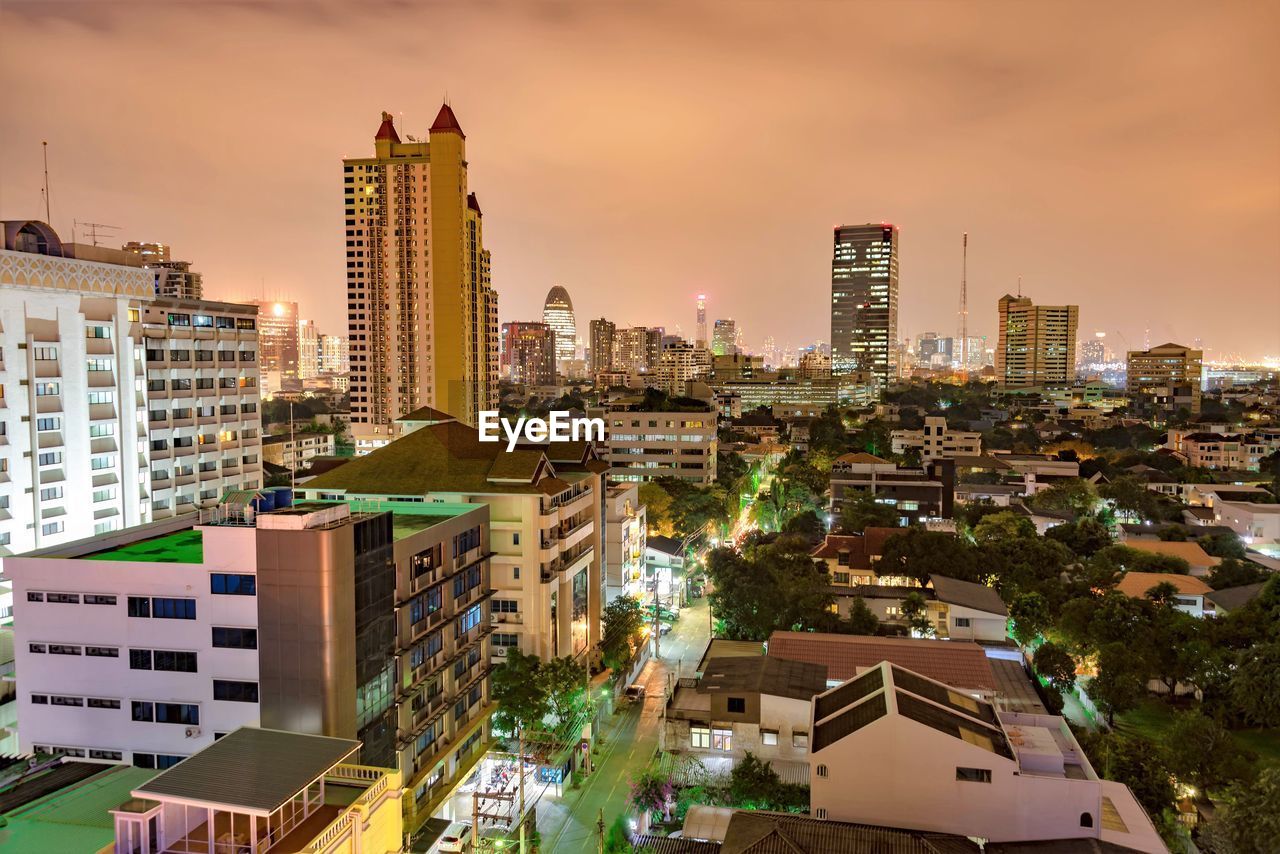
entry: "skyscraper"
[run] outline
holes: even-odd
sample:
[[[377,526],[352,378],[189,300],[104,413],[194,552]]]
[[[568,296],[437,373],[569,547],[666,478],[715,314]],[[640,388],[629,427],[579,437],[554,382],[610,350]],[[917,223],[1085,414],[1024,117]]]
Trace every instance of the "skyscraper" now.
[[[1036,388],[1068,385],[1074,381],[1076,336],[1078,324],[1078,306],[1070,305],[1052,306],[1034,305],[1029,297],[1005,295],[998,300],[999,334],[995,357],[996,379],[1002,388]]]
[[[312,379],[319,375],[319,333],[314,321],[299,319],[298,324],[298,336],[299,358],[298,375],[300,379]]]
[[[735,321],[731,319],[715,320],[711,350],[714,355],[730,355],[737,352],[737,333]]]
[[[555,348],[557,337],[554,331],[546,323],[517,321],[502,324],[501,331],[502,348],[501,365],[506,376],[514,382],[532,385],[547,385],[555,382],[556,372],[556,355]]]
[[[898,340],[899,230],[891,224],[852,225],[835,228],[832,273],[831,336],[833,371],[839,374],[868,370],[883,386],[898,376]]]
[[[590,320],[589,326],[590,370],[592,377],[603,371],[613,370],[613,354],[615,342],[616,325],[604,318]]]
[[[697,297],[696,328],[696,335],[695,344],[699,347],[706,347],[708,343],[706,317],[706,294],[699,294]]]
[[[282,379],[299,379],[300,348],[298,306],[296,302],[253,301],[259,312],[260,368],[264,373],[277,372]],[[277,381],[271,383],[272,390],[277,391],[280,387]]]
[[[490,285],[490,259],[482,238],[482,212],[474,194],[468,192],[465,136],[450,105],[442,106],[429,132],[429,139],[401,141],[390,114],[384,112],[375,136],[373,157],[344,159],[345,227],[351,384],[351,422],[358,453],[387,443],[391,426],[396,419],[422,406],[432,406],[473,425],[480,410],[496,409],[498,354],[497,295]]]
[[[634,327],[615,330],[613,365],[614,370],[648,373],[656,369],[661,351],[662,332],[659,328]]]
[[[551,288],[546,297],[543,310],[543,322],[553,330],[555,335],[555,352],[557,369],[563,370],[564,363],[574,358],[575,354],[577,332],[572,303],[567,291],[564,287],[557,285]]]

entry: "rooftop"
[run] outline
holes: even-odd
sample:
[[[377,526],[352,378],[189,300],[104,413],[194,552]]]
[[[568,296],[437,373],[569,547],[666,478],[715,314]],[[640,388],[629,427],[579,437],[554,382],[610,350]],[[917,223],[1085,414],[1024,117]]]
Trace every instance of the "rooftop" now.
[[[203,533],[195,527],[152,538],[139,540],[94,553],[84,555],[81,559],[94,560],[197,564],[203,562]]]
[[[763,694],[806,701],[826,689],[827,669],[825,665],[760,656],[752,657],[733,656],[708,660],[698,686],[698,693],[742,692]]]
[[[359,741],[301,734],[283,731],[242,727],[134,789],[135,797],[157,800],[181,800],[268,814],[279,808],[333,767],[359,750]]]
[[[817,819],[807,816],[759,811],[734,811],[719,850],[723,854],[826,854],[831,851],[847,854],[976,854],[983,850],[964,836]]]
[[[114,821],[110,811],[129,799],[133,790],[156,774],[154,770],[118,765],[114,766],[97,766],[105,770],[75,784],[61,789],[6,813],[7,826],[0,827],[0,850],[9,851],[51,852],[98,851],[114,841]]]
[[[930,578],[937,600],[953,605],[993,614],[1007,615],[1007,609],[998,592],[993,588],[984,585],[951,578],[931,573]]]
[[[1239,586],[1213,591],[1205,596],[1218,607],[1226,611],[1236,610],[1246,605],[1260,594],[1267,582],[1260,582],[1252,584]]]
[[[1142,598],[1153,588],[1163,583],[1168,583],[1174,586],[1180,595],[1196,596],[1209,594],[1213,591],[1206,582],[1194,576],[1171,573],[1159,573],[1130,571],[1125,574],[1117,585],[1116,590],[1132,598]]]
[[[849,680],[865,670],[887,661],[957,688],[995,692],[997,683],[984,649],[974,642],[778,631],[772,634],[768,643],[768,656],[827,665],[829,680]]]
[[[1192,567],[1201,566],[1215,566],[1220,562],[1218,558],[1210,556],[1198,543],[1190,541],[1163,541],[1127,539],[1121,545],[1147,553],[1178,557],[1187,561]]]

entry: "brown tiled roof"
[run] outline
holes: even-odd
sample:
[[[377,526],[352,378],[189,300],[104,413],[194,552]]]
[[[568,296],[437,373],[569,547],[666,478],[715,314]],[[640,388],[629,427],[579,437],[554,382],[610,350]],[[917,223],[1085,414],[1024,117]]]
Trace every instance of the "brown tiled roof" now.
[[[768,656],[827,665],[829,679],[847,680],[854,677],[862,669],[870,668],[884,660],[955,687],[994,691],[997,686],[995,677],[984,651],[978,644],[966,641],[951,641],[778,631],[771,635],[768,646]]]
[[[375,135],[375,140],[389,140],[395,143],[399,143],[400,139],[394,127],[393,116],[389,113],[384,111],[382,114],[382,121]]]
[[[930,574],[930,580],[934,589],[936,599],[946,603],[992,614],[1007,615],[1007,608],[997,591],[985,585],[960,580],[934,574]]]
[[[465,135],[456,117],[449,104],[445,103],[442,106],[433,124],[430,129],[431,132],[455,132],[465,140]]]
[[[1193,576],[1170,573],[1154,573],[1129,571],[1125,574],[1115,589],[1132,598],[1143,598],[1148,591],[1162,583],[1167,582],[1173,585],[1181,595],[1203,595],[1213,592],[1208,584],[1199,578]]]
[[[1214,604],[1225,611],[1235,610],[1246,605],[1260,594],[1267,582],[1258,582],[1253,584],[1238,586],[1214,591],[1207,596]]]
[[[1185,541],[1126,540],[1121,545],[1148,553],[1178,557],[1184,559],[1192,566],[1216,566],[1220,560],[1211,556],[1196,542]]]
[[[810,556],[816,558],[837,558],[842,550],[850,554],[849,567],[863,569],[870,568],[870,557],[883,554],[884,546],[889,537],[902,532],[900,528],[874,527],[867,527],[862,534],[847,535],[835,534],[828,534],[823,542],[810,552]]]
[[[703,676],[697,687],[698,693],[715,693],[732,692],[757,693],[793,699],[807,700],[826,690],[827,669],[824,665],[772,657],[757,656],[753,657],[734,656],[711,658],[703,668]]]
[[[455,420],[454,417],[438,409],[428,406],[422,406],[397,418],[397,422],[419,422],[423,421],[434,422]]]
[[[889,461],[864,452],[857,452],[853,453],[847,453],[835,459],[834,463],[855,464],[887,464]]]
[[[733,813],[720,848],[721,854],[978,854],[983,849],[963,836],[818,819],[800,815],[738,810]]]

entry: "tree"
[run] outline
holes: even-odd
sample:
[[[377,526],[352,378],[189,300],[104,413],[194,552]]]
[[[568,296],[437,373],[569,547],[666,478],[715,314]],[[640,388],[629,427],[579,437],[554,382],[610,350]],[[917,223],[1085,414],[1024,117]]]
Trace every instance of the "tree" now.
[[[1126,475],[1102,484],[1097,490],[1099,495],[1110,502],[1120,514],[1136,518],[1140,520],[1155,521],[1161,518],[1159,495],[1146,488],[1145,484],[1135,477]]]
[[[1273,854],[1276,840],[1280,838],[1280,768],[1271,767],[1262,770],[1255,782],[1248,784],[1237,784],[1230,787],[1216,817],[1203,834],[1201,848],[1216,854]]]
[[[1250,724],[1261,727],[1280,727],[1280,639],[1258,645],[1244,651],[1240,654],[1234,674],[1231,678],[1230,689],[1234,708]]]
[[[1032,505],[1039,509],[1056,512],[1069,511],[1078,518],[1092,513],[1098,502],[1098,493],[1092,484],[1080,478],[1068,478],[1057,482],[1034,495],[1031,500]]]
[[[1214,789],[1251,777],[1249,762],[1237,745],[1229,730],[1212,718],[1196,710],[1177,713],[1164,741],[1164,747],[1170,768],[1179,779],[1203,790]]]
[[[1119,641],[1108,644],[1100,649],[1098,655],[1098,673],[1089,683],[1086,691],[1106,717],[1108,726],[1114,726],[1115,715],[1130,710],[1146,695],[1146,670],[1135,658],[1127,645]]]
[[[766,640],[774,630],[835,630],[839,621],[829,609],[834,600],[829,590],[830,578],[803,550],[797,552],[781,542],[776,546],[758,545],[742,554],[728,548],[713,549],[707,556],[707,573],[714,589],[709,598],[713,613],[722,622],[724,637],[740,640]]]
[[[1043,677],[1060,693],[1067,693],[1074,687],[1076,678],[1076,662],[1066,649],[1051,642],[1045,642],[1038,647],[1033,657],[1033,668]]]
[[[606,665],[616,670],[629,662],[641,637],[645,619],[640,601],[630,596],[618,596],[603,609],[601,651]]]
[[[589,674],[586,667],[569,655],[552,659],[544,663],[537,674],[538,680],[547,699],[548,710],[555,716],[558,723],[567,722],[580,712],[584,705],[589,683]]]
[[[783,533],[792,534],[804,537],[811,545],[815,545],[822,540],[826,532],[825,526],[817,513],[810,509],[801,512],[794,515],[785,522],[782,527]]]
[[[1078,556],[1087,557],[1112,544],[1111,536],[1105,525],[1092,517],[1085,517],[1072,522],[1054,526],[1046,530],[1046,538],[1062,543]]]
[[[954,534],[938,531],[930,531],[914,526],[888,538],[885,544],[878,571],[880,575],[894,575],[910,577],[922,583],[933,573],[968,581],[983,581],[983,572],[976,549]]]
[[[1158,818],[1174,806],[1176,795],[1171,773],[1160,752],[1144,739],[1113,733],[1103,733],[1086,738],[1085,749],[1103,778],[1123,783],[1128,786],[1144,809],[1153,817]]]
[[[670,494],[658,483],[650,481],[640,485],[638,489],[638,500],[646,507],[646,518],[649,529],[654,532],[669,536],[672,532],[671,517],[670,513],[672,501]]]
[[[1206,552],[1212,556],[1240,560],[1245,558],[1245,550],[1238,536],[1232,532],[1222,532],[1215,534],[1211,534],[1200,537],[1197,541]]]
[[[1004,511],[984,516],[974,527],[973,536],[978,545],[994,545],[1021,538],[1035,538],[1037,533],[1034,523],[1027,517],[1011,511]]]
[[[1211,570],[1206,580],[1214,590],[1219,590],[1262,582],[1268,579],[1268,573],[1256,564],[1249,562],[1227,557]]]
[[[670,818],[670,810],[674,803],[674,786],[668,777],[654,770],[648,770],[639,772],[631,781],[629,802],[638,810],[648,813],[661,813],[666,820]]]
[[[494,669],[491,675],[491,695],[498,707],[493,716],[495,725],[505,732],[513,733],[522,729],[539,729],[550,708],[546,688],[540,676],[542,663],[536,655],[524,655],[518,648],[512,647],[508,651],[504,662]]]
[[[902,601],[900,611],[901,615],[905,618],[911,631],[923,637],[932,637],[936,632],[934,624],[927,613],[927,602],[921,593],[912,590]]]
[[[1013,637],[1021,646],[1026,646],[1042,634],[1050,624],[1051,619],[1046,601],[1042,595],[1033,592],[1018,595],[1009,606]]]
[[[729,789],[734,805],[740,808],[755,809],[766,807],[775,797],[781,782],[779,775],[774,771],[769,763],[763,762],[748,750],[743,757],[735,763],[731,772]]]
[[[897,510],[893,506],[877,503],[870,493],[860,492],[844,501],[837,524],[837,530],[843,534],[860,534],[868,527],[898,527],[899,517]]]
[[[1146,594],[1158,603],[1149,620],[1149,657],[1154,673],[1167,687],[1170,697],[1174,696],[1178,683],[1195,684],[1202,682],[1201,676],[1205,671],[1211,652],[1210,646],[1204,641],[1204,622],[1178,609],[1173,599],[1176,589],[1171,593],[1163,588],[1172,588],[1168,583],[1162,583]]]
[[[850,605],[848,618],[842,628],[845,632],[855,635],[875,635],[879,627],[879,620],[866,604],[862,597],[854,597]]]

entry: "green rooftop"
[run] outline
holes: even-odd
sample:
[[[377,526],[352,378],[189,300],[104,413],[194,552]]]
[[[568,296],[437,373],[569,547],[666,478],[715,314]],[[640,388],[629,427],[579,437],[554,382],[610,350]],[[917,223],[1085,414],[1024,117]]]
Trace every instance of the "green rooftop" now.
[[[92,852],[100,850],[114,841],[114,820],[110,812],[132,798],[131,792],[155,776],[157,771],[120,765],[112,767],[81,782],[29,803],[6,814],[7,826],[0,828],[0,851],[55,852]]]
[[[203,549],[202,532],[195,529],[187,529],[170,534],[138,541],[99,552],[84,555],[82,559],[93,560],[127,561],[161,563],[203,563]]]

